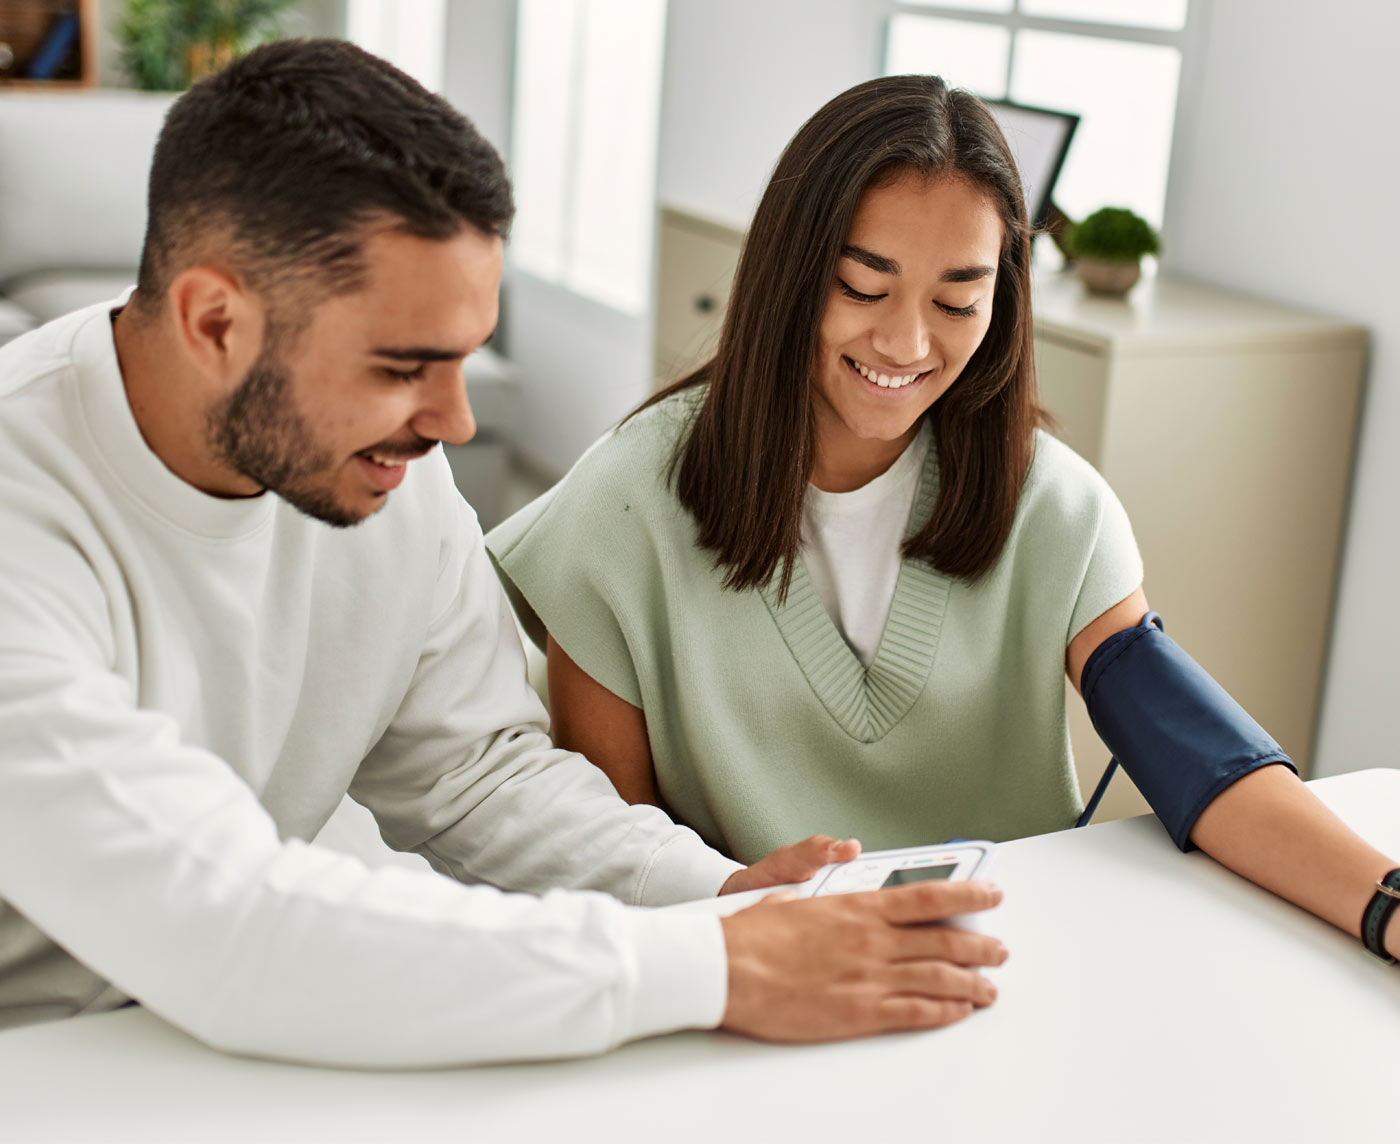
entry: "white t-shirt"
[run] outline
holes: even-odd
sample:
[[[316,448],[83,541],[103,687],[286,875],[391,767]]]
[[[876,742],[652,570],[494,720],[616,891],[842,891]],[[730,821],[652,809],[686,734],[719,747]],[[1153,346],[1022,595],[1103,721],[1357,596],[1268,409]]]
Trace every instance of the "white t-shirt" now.
[[[804,503],[802,523],[802,558],[818,595],[834,623],[864,666],[868,668],[877,654],[903,559],[901,549],[932,433],[926,420],[913,440],[886,471],[858,489],[841,493],[828,492],[809,485]]]
[[[526,683],[523,651],[472,511],[457,494],[441,453],[414,463],[383,509],[355,528],[332,529],[271,496],[218,500],[179,480],[146,445],[126,400],[106,304],[58,320],[0,349],[0,1025],[113,1007],[131,996],[203,1041],[232,1051],[322,1063],[399,1067],[584,1054],[667,1029],[718,1023],[725,1000],[724,943],[717,918],[634,908],[714,894],[735,866],[653,807],[627,807],[598,769],[549,743],[544,710]],[[372,811],[391,846],[424,855],[438,872],[378,868],[309,843],[347,792]]]

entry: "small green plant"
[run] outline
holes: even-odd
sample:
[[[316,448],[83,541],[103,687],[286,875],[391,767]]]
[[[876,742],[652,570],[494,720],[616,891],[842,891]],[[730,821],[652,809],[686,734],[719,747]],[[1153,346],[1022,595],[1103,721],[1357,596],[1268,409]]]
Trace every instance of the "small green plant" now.
[[[277,18],[294,0],[128,0],[117,28],[124,68],[138,89],[178,91],[219,69],[261,42],[275,38],[279,31]]]
[[[1156,255],[1160,250],[1159,236],[1147,222],[1130,210],[1124,208],[1104,207],[1092,213],[1072,229],[1067,240],[1068,248],[1075,258],[1091,258],[1106,262],[1120,262],[1135,263],[1145,255]]]

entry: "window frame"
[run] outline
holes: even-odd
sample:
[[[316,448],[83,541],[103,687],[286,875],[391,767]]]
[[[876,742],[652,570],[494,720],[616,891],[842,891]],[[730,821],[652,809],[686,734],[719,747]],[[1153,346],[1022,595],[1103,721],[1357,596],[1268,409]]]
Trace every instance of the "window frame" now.
[[[1206,13],[1211,0],[1188,0],[1185,21],[1181,28],[1170,29],[1030,14],[1021,11],[1022,0],[1010,0],[1010,10],[1000,12],[961,7],[954,3],[916,3],[905,0],[883,0],[884,44],[880,74],[885,74],[893,16],[923,16],[1007,29],[1010,35],[1004,78],[1005,100],[1013,100],[1012,78],[1016,61],[1018,34],[1023,31],[1035,31],[1173,48],[1179,53],[1179,68],[1172,133],[1168,148],[1166,184],[1163,189],[1163,217],[1160,230],[1169,230],[1174,214],[1172,184],[1179,171],[1184,140],[1193,128],[1198,112],[1196,101]]]

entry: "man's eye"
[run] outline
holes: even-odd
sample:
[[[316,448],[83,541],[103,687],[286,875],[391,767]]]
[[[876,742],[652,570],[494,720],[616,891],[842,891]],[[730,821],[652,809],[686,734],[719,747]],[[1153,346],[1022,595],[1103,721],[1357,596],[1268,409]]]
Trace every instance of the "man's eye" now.
[[[388,367],[382,367],[381,371],[383,375],[396,381],[409,382],[416,381],[423,376],[425,367],[422,363],[410,370],[398,370]]]
[[[843,280],[838,279],[837,284],[842,293],[853,300],[864,303],[872,303],[878,301],[887,295],[872,295],[861,293],[853,288]]]

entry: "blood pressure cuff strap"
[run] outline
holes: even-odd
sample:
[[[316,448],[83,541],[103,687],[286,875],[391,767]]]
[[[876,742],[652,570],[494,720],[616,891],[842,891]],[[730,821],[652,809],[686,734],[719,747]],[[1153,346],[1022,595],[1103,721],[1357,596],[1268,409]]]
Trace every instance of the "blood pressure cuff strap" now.
[[[1149,612],[1138,625],[1107,638],[1089,658],[1082,676],[1082,694],[1095,729],[1183,851],[1193,848],[1187,839],[1198,817],[1214,798],[1247,773],[1277,762],[1297,769],[1275,741],[1191,657],[1163,632],[1159,615]]]

